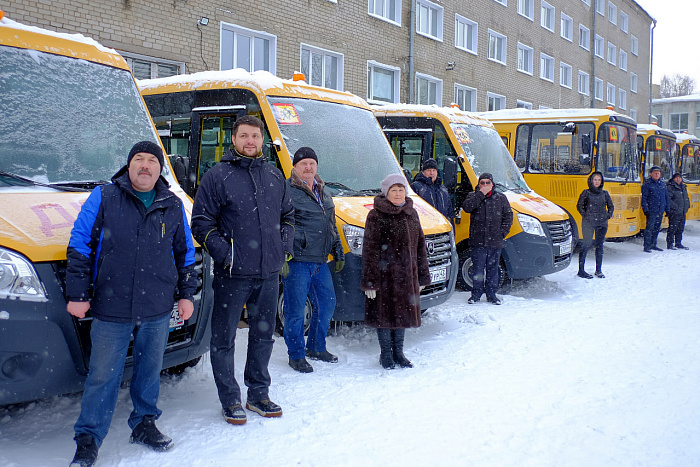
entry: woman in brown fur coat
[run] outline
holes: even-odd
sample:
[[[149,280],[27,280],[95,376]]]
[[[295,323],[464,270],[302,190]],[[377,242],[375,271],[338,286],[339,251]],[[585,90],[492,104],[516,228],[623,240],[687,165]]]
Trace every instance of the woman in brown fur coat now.
[[[390,174],[381,183],[382,194],[374,197],[374,209],[370,211],[367,217],[363,242],[362,261],[363,265],[361,287],[366,293],[365,312],[365,323],[376,328],[381,351],[380,362],[385,369],[392,369],[397,364],[402,367],[413,367],[412,363],[403,354],[405,328],[421,326],[420,291],[425,286],[430,284],[430,278],[424,234],[411,198],[406,197],[407,182],[403,174]]]

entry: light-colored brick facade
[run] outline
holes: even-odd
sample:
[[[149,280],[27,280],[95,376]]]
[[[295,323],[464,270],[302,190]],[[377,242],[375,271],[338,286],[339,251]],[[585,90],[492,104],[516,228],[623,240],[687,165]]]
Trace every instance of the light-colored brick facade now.
[[[417,0],[441,12],[442,41],[419,34],[414,35],[414,72],[442,80],[441,106],[455,101],[454,83],[476,89],[476,111],[488,110],[487,93],[503,95],[506,108],[516,107],[518,100],[533,106],[559,108],[590,107],[593,94],[594,76],[602,81],[603,100],[593,100],[596,107],[606,107],[608,83],[615,87],[615,110],[631,115],[641,122],[648,122],[649,90],[650,30],[652,19],[634,0],[618,0],[612,3],[617,11],[614,25],[609,18],[610,1],[604,0],[604,16],[595,12],[595,0],[489,0],[433,1]],[[180,64],[185,73],[220,68],[222,60],[222,27],[224,23],[265,33],[276,38],[276,55],[272,57],[276,74],[287,79],[300,67],[301,43],[342,55],[343,89],[368,99],[368,61],[396,68],[400,71],[398,102],[410,102],[409,75],[411,0],[395,0],[401,5],[400,20],[389,22],[369,14],[369,5],[382,0],[263,0],[257,2],[186,0],[0,0],[0,7],[10,19],[53,30],[84,34],[120,51]],[[476,55],[455,47],[455,14],[478,24]],[[490,29],[506,37],[505,64],[488,59]],[[531,75],[517,70],[519,43],[532,49]],[[553,57],[553,81],[540,79],[540,53]],[[553,32],[541,26],[542,5],[553,7]],[[560,85],[560,64],[571,65],[571,88]],[[578,92],[579,71],[589,74],[589,96]],[[562,13],[571,19],[571,42],[561,36]],[[579,45],[579,25],[590,30],[589,51]],[[604,38],[603,58],[593,58],[595,34]],[[608,62],[608,44],[615,46],[615,65]],[[620,68],[620,49],[627,54],[627,70]],[[520,6],[528,6],[531,19],[518,13]],[[621,108],[620,89],[626,93],[626,104]],[[638,54],[632,52],[632,36],[636,37]],[[207,26],[197,24],[203,16],[209,19]],[[632,88],[632,75],[636,75],[636,93]],[[628,33],[622,30],[625,14]]]

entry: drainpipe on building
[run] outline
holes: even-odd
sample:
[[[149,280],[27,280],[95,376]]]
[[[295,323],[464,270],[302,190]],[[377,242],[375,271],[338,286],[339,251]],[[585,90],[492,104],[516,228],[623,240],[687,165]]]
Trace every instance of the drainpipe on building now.
[[[596,35],[596,28],[597,14],[594,0],[592,9],[593,19],[593,30],[592,34],[593,42],[591,49],[592,69],[591,76],[591,80],[589,84],[590,100],[590,107],[595,109],[595,85],[596,79],[595,68],[596,57],[595,53]]]
[[[414,71],[414,47],[415,25],[415,0],[411,0],[410,20],[409,33],[409,77],[409,97],[408,102],[412,105],[414,102],[414,77],[413,79]]]
[[[651,29],[651,42],[650,59],[649,82],[650,87],[649,92],[649,124],[653,123],[652,122],[652,97],[653,81],[652,77],[653,73],[653,41],[654,35],[653,37],[654,30],[657,22],[654,18]]]

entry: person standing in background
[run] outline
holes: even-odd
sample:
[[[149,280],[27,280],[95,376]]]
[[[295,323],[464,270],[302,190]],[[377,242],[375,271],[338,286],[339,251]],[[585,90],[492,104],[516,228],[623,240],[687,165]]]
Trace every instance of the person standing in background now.
[[[610,194],[603,188],[604,184],[603,175],[600,171],[595,171],[588,178],[588,189],[582,190],[577,203],[577,209],[582,217],[582,242],[579,253],[579,266],[578,277],[590,279],[594,276],[585,272],[585,264],[586,256],[591,246],[595,244],[595,253],[596,263],[595,276],[599,278],[605,277],[602,271],[602,264],[605,238],[608,227],[608,220],[613,217],[614,207]]]

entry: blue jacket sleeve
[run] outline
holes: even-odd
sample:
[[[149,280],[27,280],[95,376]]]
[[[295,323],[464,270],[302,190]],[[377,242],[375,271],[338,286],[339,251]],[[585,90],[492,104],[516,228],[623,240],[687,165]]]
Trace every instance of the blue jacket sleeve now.
[[[90,288],[96,273],[95,263],[100,251],[102,235],[102,192],[101,187],[97,187],[91,193],[83,205],[72,230],[67,252],[66,295],[67,301],[89,301]]]
[[[192,300],[195,292],[197,281],[195,267],[195,249],[192,240],[192,236],[184,207],[181,203],[182,221],[176,231],[173,244],[173,252],[178,273],[178,289],[180,298]]]

